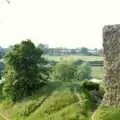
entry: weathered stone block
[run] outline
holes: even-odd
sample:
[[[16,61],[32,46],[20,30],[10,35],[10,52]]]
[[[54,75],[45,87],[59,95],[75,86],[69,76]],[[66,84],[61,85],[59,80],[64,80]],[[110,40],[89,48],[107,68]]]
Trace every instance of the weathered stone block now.
[[[105,64],[104,69],[105,67],[105,78],[104,82],[106,87],[105,91],[106,90],[103,100],[102,105],[108,106],[111,105],[116,106],[120,105],[120,25],[108,25],[103,28],[103,42],[104,50]]]

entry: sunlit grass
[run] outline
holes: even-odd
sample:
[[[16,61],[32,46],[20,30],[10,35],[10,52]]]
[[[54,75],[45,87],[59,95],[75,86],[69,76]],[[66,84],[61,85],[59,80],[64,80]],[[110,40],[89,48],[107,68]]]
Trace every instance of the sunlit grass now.
[[[45,55],[44,57],[49,60],[53,60],[57,61],[66,60],[64,61],[69,60],[71,60],[72,61],[80,59],[85,61],[94,60],[103,60],[103,57],[97,56],[92,56],[78,55],[69,55],[55,56],[51,56]]]

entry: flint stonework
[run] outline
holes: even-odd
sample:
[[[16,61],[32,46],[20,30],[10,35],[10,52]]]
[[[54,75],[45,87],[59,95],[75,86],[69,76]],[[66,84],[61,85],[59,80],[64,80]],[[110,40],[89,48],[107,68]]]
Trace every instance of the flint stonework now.
[[[107,25],[109,26],[105,26],[103,30],[103,41],[105,62],[104,69],[105,67],[105,81],[104,79],[105,87],[105,93],[102,103],[102,105],[107,106],[111,106],[109,105],[116,106],[114,107],[120,106],[120,25]]]

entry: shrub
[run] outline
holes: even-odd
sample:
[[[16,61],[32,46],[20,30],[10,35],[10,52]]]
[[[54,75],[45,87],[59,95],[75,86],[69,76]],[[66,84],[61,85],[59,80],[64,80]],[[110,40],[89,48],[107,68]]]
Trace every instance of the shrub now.
[[[86,81],[83,82],[83,88],[87,89],[88,90],[99,90],[99,84],[97,83],[86,80]]]
[[[90,78],[91,72],[91,68],[87,62],[84,62],[84,63],[77,67],[77,69],[75,73],[75,79],[78,80],[84,80]]]
[[[76,60],[72,63],[75,65],[81,65],[84,61],[79,59],[77,60]]]
[[[53,80],[59,80],[66,81],[70,81],[74,79],[75,80],[84,80],[90,78],[91,72],[91,68],[88,63],[84,62],[84,63],[78,66],[73,63],[69,62],[59,62],[61,63],[57,63],[53,68],[52,76],[51,74]]]
[[[40,49],[35,47],[33,43],[29,40],[28,41],[24,41],[19,44],[15,45],[12,51],[6,54],[4,60],[5,58],[5,67],[4,76],[5,80],[3,88],[3,94],[7,97],[14,101],[15,101],[24,97],[32,94],[32,92],[33,92],[39,88],[42,83],[42,86],[45,78],[43,77],[45,72],[46,72],[45,68],[43,66],[44,60],[41,58],[42,52]],[[38,65],[39,63],[39,67]]]
[[[2,73],[4,69],[4,67],[5,67],[3,62],[0,62],[0,80],[2,77]]]
[[[65,63],[61,62],[62,63],[57,63],[53,69],[52,75],[52,79],[55,80],[69,81],[73,79],[74,78],[74,74],[76,70],[76,67],[73,65],[69,63]]]

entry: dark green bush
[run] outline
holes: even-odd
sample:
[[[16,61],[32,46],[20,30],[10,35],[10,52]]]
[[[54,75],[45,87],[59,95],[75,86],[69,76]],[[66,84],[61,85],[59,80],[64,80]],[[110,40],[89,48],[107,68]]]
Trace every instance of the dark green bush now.
[[[72,63],[75,65],[80,65],[85,61],[78,59],[80,60],[76,60]]]
[[[2,77],[2,73],[5,67],[4,63],[2,62],[0,62],[0,80]]]
[[[0,80],[0,101],[3,97],[2,91],[3,85],[3,84]]]
[[[97,90],[98,91],[100,87],[101,86],[97,83],[86,80],[86,81],[83,82],[83,88],[89,90]]]

